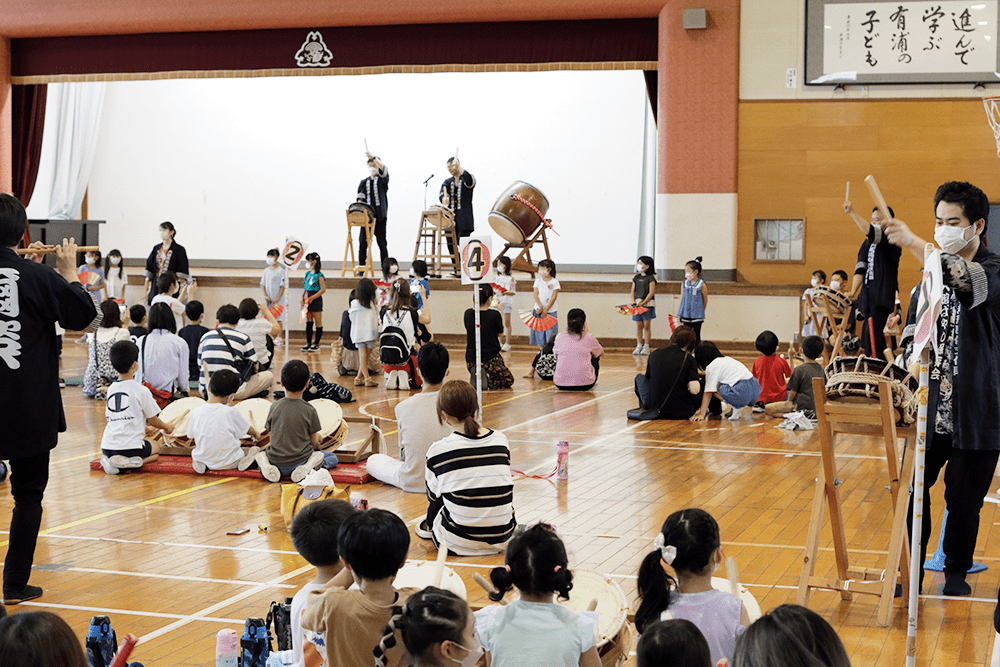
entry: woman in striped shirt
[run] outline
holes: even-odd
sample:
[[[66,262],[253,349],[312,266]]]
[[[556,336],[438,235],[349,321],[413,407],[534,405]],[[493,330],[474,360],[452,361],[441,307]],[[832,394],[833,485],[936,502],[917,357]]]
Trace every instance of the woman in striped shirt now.
[[[429,505],[426,519],[417,528],[417,535],[426,539],[433,539],[436,545],[446,541],[451,552],[464,556],[493,554],[503,551],[516,526],[513,505],[513,485],[511,476],[509,442],[504,434],[481,426],[475,419],[478,408],[476,392],[472,385],[464,381],[457,380],[446,383],[440,391],[437,403],[438,420],[453,427],[456,431],[431,445],[427,451],[425,475]]]

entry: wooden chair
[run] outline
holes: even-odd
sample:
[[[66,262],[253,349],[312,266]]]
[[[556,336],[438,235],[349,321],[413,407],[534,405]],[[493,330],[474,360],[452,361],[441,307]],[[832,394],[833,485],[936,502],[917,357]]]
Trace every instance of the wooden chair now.
[[[362,228],[366,236],[368,251],[362,275],[368,277],[375,278],[375,273],[372,258],[374,253],[373,238],[375,221],[365,210],[352,210],[348,209],[346,213],[348,229],[344,260],[342,266],[341,277],[348,274],[357,275],[358,264],[357,266],[353,242],[353,232],[355,227]]]
[[[413,256],[414,260],[421,259],[427,261],[429,276],[440,277],[446,269],[450,268],[450,272],[459,273],[458,249],[459,245],[452,214],[446,209],[436,207],[422,212]],[[452,244],[452,253],[447,252],[447,243],[449,239]],[[429,242],[430,248],[426,248]]]

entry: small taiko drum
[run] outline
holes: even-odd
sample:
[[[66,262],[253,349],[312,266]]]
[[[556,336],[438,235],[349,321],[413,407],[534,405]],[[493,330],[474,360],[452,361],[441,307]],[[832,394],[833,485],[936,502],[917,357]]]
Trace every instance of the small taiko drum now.
[[[826,368],[826,398],[833,400],[852,397],[866,401],[879,401],[879,381],[888,380],[893,406],[899,414],[899,423],[910,424],[914,423],[917,406],[916,395],[919,385],[918,380],[905,370],[882,359],[861,356],[857,357],[839,357],[832,360]]]
[[[270,438],[270,434],[264,431],[267,419],[272,403],[262,398],[251,398],[235,404],[234,406],[240,413],[253,427],[260,434],[260,438],[256,440],[249,435],[240,442],[245,446],[264,446],[269,443]]]
[[[543,222],[549,206],[549,202],[543,193],[533,186],[525,182],[516,181],[498,197],[488,217],[490,225],[502,238],[514,245],[525,243]]]
[[[437,564],[433,561],[422,561],[414,563],[407,563],[398,571],[393,584],[395,588],[413,587],[421,589],[434,585],[434,576]],[[467,589],[461,577],[451,568],[444,565],[441,582],[437,587],[452,592],[464,600],[467,600]]]
[[[194,444],[193,440],[188,437],[188,428],[191,411],[207,403],[200,397],[186,397],[168,404],[158,416],[161,420],[173,426],[173,431],[170,435],[163,433],[164,443],[169,446],[188,448],[193,448]]]
[[[362,225],[372,223],[376,220],[374,209],[369,204],[362,202],[354,202],[349,205],[347,209],[347,216],[349,223]]]
[[[825,285],[819,285],[813,288],[812,302],[816,308],[824,308],[823,296],[829,301],[830,307],[833,315],[840,315],[849,311],[852,304],[850,297]]]
[[[430,206],[428,213],[435,213],[440,215],[428,215],[427,220],[442,229],[451,229],[454,225],[454,213],[446,206],[436,204]]]
[[[343,412],[339,404],[329,399],[315,399],[308,403],[317,410],[321,425],[320,436],[322,449],[334,449],[342,445],[346,439],[348,431],[348,424],[343,418]]]

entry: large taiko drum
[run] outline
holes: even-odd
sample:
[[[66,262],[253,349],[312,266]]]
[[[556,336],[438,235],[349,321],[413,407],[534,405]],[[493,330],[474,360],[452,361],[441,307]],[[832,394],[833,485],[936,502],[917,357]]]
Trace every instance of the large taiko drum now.
[[[832,360],[825,370],[827,378],[826,387],[826,397],[831,400],[870,402],[879,400],[880,381],[888,381],[888,386],[892,395],[892,403],[899,416],[898,423],[905,425],[911,424],[915,421],[917,406],[917,393],[919,386],[917,379],[903,369],[882,359],[861,356],[857,357],[839,357]]]
[[[503,192],[496,201],[488,217],[490,225],[502,238],[514,245],[525,243],[543,222],[549,206],[549,202],[543,193],[533,186],[525,182],[516,181]]]
[[[842,293],[824,285],[817,285],[813,290],[812,302],[816,308],[824,308],[823,296],[829,301],[832,316],[838,316],[843,314],[850,310],[852,303],[850,297]]]
[[[434,585],[434,576],[437,564],[433,561],[422,561],[420,562],[409,562],[399,569],[393,584],[395,588],[413,587],[421,589]],[[442,579],[438,587],[451,592],[463,599],[467,600],[467,589],[461,577],[450,567],[443,566]]]
[[[270,408],[272,403],[262,398],[253,398],[237,402],[234,406],[240,413],[260,434],[260,438],[256,440],[249,435],[240,442],[245,446],[264,446],[268,444],[270,439],[270,434],[265,431],[265,427]]]
[[[164,444],[168,446],[188,448],[193,448],[194,442],[188,435],[188,429],[191,411],[207,403],[199,397],[186,397],[173,402],[166,406],[158,416],[161,420],[173,426],[172,435],[163,434]]]
[[[374,208],[364,202],[354,202],[349,205],[347,209],[347,214],[349,222],[353,224],[363,225],[365,224],[374,223],[376,218]]]
[[[338,447],[346,440],[349,428],[347,423],[343,418],[343,413],[339,404],[329,399],[314,399],[308,403],[315,408],[320,419],[321,427],[319,433],[321,440],[321,448],[325,450]]]

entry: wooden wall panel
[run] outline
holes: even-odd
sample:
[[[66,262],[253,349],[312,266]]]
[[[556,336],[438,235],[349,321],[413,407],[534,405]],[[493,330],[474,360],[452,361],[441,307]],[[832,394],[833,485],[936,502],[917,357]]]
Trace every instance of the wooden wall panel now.
[[[1000,165],[993,136],[979,100],[918,100],[770,101],[739,103],[738,271],[747,281],[761,283],[808,283],[812,271],[820,267],[829,274],[840,267],[852,274],[862,235],[841,208],[846,182],[851,181],[851,196],[856,208],[865,218],[873,205],[863,181],[867,174],[874,174],[890,206],[925,239],[933,236],[933,194],[940,184],[949,180],[967,180],[981,187],[994,202],[1000,202]],[[806,218],[806,261],[804,265],[753,264],[753,219],[768,218]],[[906,252],[900,267],[900,289],[908,291],[919,279],[919,263]]]

